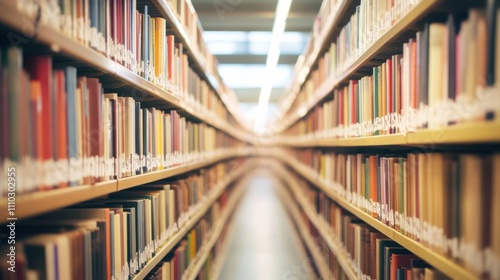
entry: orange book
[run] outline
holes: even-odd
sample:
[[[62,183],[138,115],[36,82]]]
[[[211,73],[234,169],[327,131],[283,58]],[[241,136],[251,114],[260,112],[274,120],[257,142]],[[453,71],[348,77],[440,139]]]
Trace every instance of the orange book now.
[[[43,120],[42,110],[41,85],[39,81],[31,81],[30,85],[31,93],[30,99],[31,107],[31,113],[34,118],[33,123],[33,130],[35,131],[34,135],[36,140],[35,149],[35,158],[40,161],[43,157],[43,145],[42,141],[43,131],[43,125],[42,118]]]
[[[53,106],[52,67],[52,60],[50,56],[39,56],[37,57],[30,57],[24,60],[24,66],[28,72],[32,80],[36,80],[39,81],[39,86],[41,97],[41,101],[42,127],[41,134],[39,139],[43,148],[41,151],[41,158],[38,159],[46,162],[54,159],[54,148],[53,150],[54,137]],[[40,186],[41,189],[49,189],[54,186]]]
[[[166,56],[167,64],[168,80],[173,83],[174,77],[174,64],[175,60],[174,55],[175,45],[174,36],[172,35],[168,35],[167,38],[167,58]]]
[[[155,76],[159,78],[164,80],[166,79],[165,70],[165,62],[166,58],[165,57],[166,51],[165,47],[166,43],[166,20],[163,18],[154,18],[155,24],[155,32],[154,37],[155,41],[154,48],[154,58]]]

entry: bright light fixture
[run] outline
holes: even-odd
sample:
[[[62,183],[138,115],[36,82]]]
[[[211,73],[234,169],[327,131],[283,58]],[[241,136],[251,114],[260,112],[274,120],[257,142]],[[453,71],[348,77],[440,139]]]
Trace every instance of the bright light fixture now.
[[[263,78],[263,82],[259,97],[259,103],[254,126],[254,130],[258,133],[263,133],[268,110],[268,105],[273,83],[274,75],[280,54],[280,45],[286,25],[286,21],[290,10],[291,0],[279,0],[277,5],[274,23],[272,33],[272,39],[266,61],[266,67]]]

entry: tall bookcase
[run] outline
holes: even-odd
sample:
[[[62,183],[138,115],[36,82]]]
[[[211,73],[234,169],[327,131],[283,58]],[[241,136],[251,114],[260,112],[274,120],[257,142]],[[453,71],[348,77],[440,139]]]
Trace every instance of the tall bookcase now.
[[[170,191],[185,198],[187,203],[164,218],[174,223],[163,231],[157,229],[158,236],[128,260],[126,255],[122,260],[123,267],[117,268],[112,265],[96,272],[87,264],[86,271],[79,274],[73,266],[72,275],[88,279],[100,274],[99,279],[142,279],[161,268],[164,261],[175,252],[176,277],[194,279],[199,275],[207,277],[219,269],[211,266],[223,243],[216,240],[227,231],[226,226],[243,192],[241,187],[231,187],[253,167],[252,160],[243,160],[253,155],[252,136],[236,114],[236,96],[226,88],[217,72],[217,61],[208,51],[202,37],[202,30],[190,1],[77,0],[71,1],[0,1],[1,68],[2,155],[2,192],[0,218],[4,226],[17,223],[18,230],[9,227],[6,235],[2,236],[2,259],[13,250],[17,254],[12,265],[2,263],[2,276],[6,279],[64,279],[67,266],[62,258],[65,247],[55,242],[57,268],[49,268],[51,260],[23,252],[24,237],[31,231],[43,231],[44,226],[28,225],[38,220],[52,220],[54,215],[65,215],[65,209],[87,207],[93,203],[109,202],[126,191],[135,192],[154,207],[160,197],[169,195],[169,190],[155,190],[153,184],[181,184]],[[137,245],[130,234],[146,229],[139,227],[141,218],[133,219],[121,209],[121,225],[121,248],[123,254],[124,242]],[[115,262],[120,256],[110,244],[108,235],[106,248]],[[73,162],[71,141],[74,137],[79,148],[75,153],[80,161]],[[46,267],[34,273],[35,259],[47,261]],[[50,168],[62,168],[57,183],[45,178],[58,174]],[[163,214],[152,208],[144,212],[160,220]],[[77,219],[80,213],[63,219]],[[10,270],[10,266],[16,266],[17,275]],[[71,251],[73,255],[82,255],[82,251]],[[50,155],[47,159],[41,156],[44,151]],[[109,229],[108,216],[104,228]],[[67,176],[73,171],[76,178]],[[29,69],[32,62],[38,66]],[[45,76],[46,70],[54,74]],[[154,189],[153,194],[143,193]],[[108,254],[104,262],[110,262]]]
[[[496,205],[500,186],[498,156],[498,146],[500,142],[499,101],[500,92],[499,65],[499,1],[449,1],[443,0],[399,1],[371,0],[325,0],[315,22],[308,47],[295,68],[294,80],[286,96],[280,100],[280,114],[270,128],[276,135],[263,140],[261,155],[277,159],[274,169],[288,187],[282,197],[296,223],[307,229],[302,232],[315,261],[321,278],[336,279],[377,279],[380,275],[393,279],[414,279],[425,274],[426,279],[499,279],[499,238],[495,231],[500,213]],[[398,267],[402,257],[386,251],[386,260],[370,255],[370,250],[377,250],[384,239],[391,240],[408,262]],[[394,265],[388,276],[378,264],[382,262]],[[384,247],[379,248],[383,259]]]

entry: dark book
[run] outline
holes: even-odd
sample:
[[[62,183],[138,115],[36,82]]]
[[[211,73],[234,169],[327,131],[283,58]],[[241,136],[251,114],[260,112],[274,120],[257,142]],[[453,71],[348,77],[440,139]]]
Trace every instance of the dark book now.
[[[487,26],[487,63],[487,70],[486,83],[491,86],[500,81],[495,81],[495,71],[496,55],[498,55],[498,49],[500,46],[496,46],[496,40],[499,38],[496,38],[497,32],[497,16],[500,6],[500,0],[487,0],[486,8]]]
[[[396,274],[396,280],[406,280],[406,271],[409,269],[401,267],[403,268],[398,268]]]
[[[54,110],[52,102],[54,100],[53,96],[52,56],[36,56],[24,59],[24,66],[32,80],[36,80],[40,82],[41,98],[42,123],[43,127],[41,143],[42,143],[41,160],[46,161],[54,159],[54,137],[53,133],[54,129],[53,120],[53,110]],[[19,85],[16,85],[11,92],[19,92]],[[17,144],[11,143],[11,150],[15,151],[19,149],[15,149]],[[16,49],[11,48],[8,52],[15,56],[19,54],[13,53]],[[54,186],[40,186],[44,189],[50,188]]]
[[[8,48],[5,52],[4,64],[6,64],[5,75],[5,85],[2,83],[2,89],[4,92],[4,99],[7,101],[4,105],[7,109],[1,113],[5,114],[6,133],[3,136],[2,140],[6,140],[4,146],[5,157],[10,159],[13,163],[20,163],[21,161],[20,147],[21,139],[20,130],[21,128],[18,117],[20,105],[21,83],[21,77],[23,58],[22,49],[18,48]],[[43,137],[50,137],[49,132],[43,135]],[[44,156],[48,156],[47,154],[43,154]]]
[[[102,104],[103,104],[102,99],[103,98],[102,91],[102,87],[97,78],[87,78],[88,97],[89,123],[89,129],[88,138],[83,140],[89,142],[89,148],[90,156],[96,158],[102,159],[104,157],[103,140],[103,135],[104,131],[103,127]],[[91,182],[94,183],[103,179],[102,177],[94,177],[96,178],[91,178]]]
[[[146,157],[146,163],[144,167],[143,165],[143,173],[147,173],[149,170],[150,163],[149,162],[151,155],[149,152],[149,123],[150,113],[148,109],[143,109],[143,133],[142,135],[143,139],[142,144],[143,142],[143,152],[145,159]]]
[[[423,30],[420,33],[420,42],[417,42],[417,53],[419,54],[418,61],[418,99],[420,104],[427,105],[428,103],[428,78],[429,56],[429,25],[430,24],[426,23]]]
[[[390,247],[388,246],[383,249],[385,250],[383,259],[384,263],[384,270],[383,277],[379,279],[391,280],[391,272],[392,256],[395,254],[410,254],[410,252],[406,249],[398,245],[399,246],[394,246]]]
[[[385,249],[386,247],[390,247],[399,246],[396,242],[392,240],[387,238],[388,239],[377,239],[376,242],[376,268],[377,266],[376,273],[376,279],[385,279],[384,276],[385,268],[384,263],[385,265]]]

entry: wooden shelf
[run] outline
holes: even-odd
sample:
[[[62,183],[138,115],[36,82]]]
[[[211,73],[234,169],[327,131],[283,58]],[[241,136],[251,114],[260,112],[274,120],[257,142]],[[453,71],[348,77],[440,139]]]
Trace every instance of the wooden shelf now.
[[[211,165],[215,163],[230,159],[230,158],[247,156],[253,153],[251,149],[229,149],[215,156],[196,163],[164,170],[103,182],[92,185],[77,186],[25,194],[18,194],[16,198],[15,213],[14,217],[18,219],[28,218],[34,216],[103,196],[119,191],[144,184],[182,174]],[[0,209],[8,209],[7,197],[0,198]],[[0,211],[0,220],[5,222],[8,217],[8,211]]]
[[[453,279],[479,279],[479,277],[468,271],[460,265],[435,252],[416,241],[389,227],[353,205],[343,198],[334,193],[331,186],[318,179],[317,173],[296,160],[285,157],[279,153],[276,153],[279,159],[292,168],[304,178],[314,185],[334,201],[342,207],[374,228],[381,232],[401,245],[434,267]]]
[[[247,142],[249,138],[247,134],[240,130],[236,130],[224,120],[193,109],[172,92],[165,90],[146,80],[125,67],[93,49],[84,45],[54,29],[47,25],[40,24],[36,38],[34,40],[48,46],[55,53],[60,53],[83,64],[103,73],[109,75],[118,82],[134,88],[136,92],[132,92],[132,97],[145,97],[146,95],[150,98],[164,102],[184,112],[191,117],[204,122],[242,141]],[[21,37],[25,34],[34,34],[36,28],[31,24],[27,24],[33,21],[16,9],[15,4],[6,4],[2,1],[2,9],[0,9],[0,22],[19,32]]]
[[[290,214],[292,219],[296,224],[303,241],[308,249],[314,260],[314,264],[318,270],[321,277],[321,279],[330,279],[330,272],[328,264],[326,264],[318,249],[317,245],[307,230],[310,229],[304,223],[301,218],[297,208],[288,194],[281,190],[278,193],[286,208]]]
[[[359,278],[350,266],[348,261],[347,254],[344,249],[338,246],[332,239],[333,233],[329,228],[325,226],[318,215],[312,210],[312,206],[305,200],[305,196],[301,194],[298,190],[297,182],[293,181],[291,176],[289,176],[288,171],[283,170],[279,167],[278,172],[283,180],[284,179],[294,195],[295,199],[304,211],[312,223],[316,228],[322,237],[326,242],[331,251],[336,255],[337,260],[342,268],[342,269],[349,279],[359,279]]]
[[[212,228],[210,236],[206,242],[202,247],[195,258],[194,262],[191,263],[187,269],[187,274],[181,278],[184,280],[194,280],[198,275],[206,260],[210,254],[211,249],[213,248],[218,239],[226,225],[227,221],[230,219],[236,208],[240,199],[246,190],[246,186],[241,188],[235,193],[233,193],[233,196],[227,206],[222,215],[218,220],[216,225]]]
[[[407,133],[407,144],[467,144],[500,143],[500,122],[486,122],[468,123],[460,124],[442,129],[430,130],[420,130],[413,132]]]
[[[334,13],[332,12],[326,20],[326,27],[317,39],[316,38],[315,45],[313,51],[309,54],[301,67],[301,70],[299,71],[297,76],[303,76],[304,80],[296,81],[298,82],[291,85],[292,92],[287,93],[295,97],[302,87],[303,84],[309,75],[314,66],[317,62],[323,52],[327,47],[327,43],[332,42],[331,37],[335,35],[334,33],[337,29],[337,33],[341,31],[338,28],[340,20],[344,17],[349,7],[355,2],[352,0],[342,0],[342,3],[338,5],[338,10]],[[288,108],[283,108],[283,113],[286,113],[293,102],[290,102]]]
[[[22,219],[46,213],[54,210],[72,205],[81,202],[107,195],[117,191],[117,184],[116,180],[112,180],[91,185],[85,185],[58,189],[47,191],[43,191],[26,194],[19,194],[16,196],[15,207],[15,215],[9,217],[7,209],[8,207],[7,196],[0,199],[0,207],[3,211],[0,211],[0,219],[2,222],[6,222],[8,218],[13,218]]]
[[[251,163],[247,163],[246,165],[242,167],[237,171],[232,174],[221,186],[216,193],[215,193],[206,200],[202,208],[197,211],[194,215],[190,217],[188,221],[171,237],[169,239],[156,253],[155,251],[155,256],[149,260],[142,270],[133,277],[134,280],[144,279],[151,271],[155,267],[162,261],[165,257],[183,238],[198,222],[205,214],[210,208],[213,204],[220,196],[229,184],[246,173],[253,165]]]
[[[313,137],[307,138],[302,136],[295,140],[293,136],[277,136],[273,139],[262,142],[268,146],[275,146],[279,145],[291,147],[360,147],[403,146],[430,145],[476,144],[496,144],[500,143],[500,122],[473,122],[432,130],[424,129],[413,132],[385,135],[361,137],[357,138],[346,138],[318,139]]]
[[[305,115],[304,111],[308,112],[330,92],[337,87],[345,83],[350,79],[368,62],[383,51],[384,47],[388,45],[400,36],[419,20],[432,11],[442,0],[427,0],[425,1],[421,1],[408,13],[404,16],[382,35],[345,70],[340,74],[336,76],[334,80],[327,79],[318,90],[311,102],[308,102],[306,106],[303,106],[291,114],[279,129],[280,132],[292,125]]]
[[[123,190],[140,185],[146,184],[155,181],[179,175],[214,164],[218,162],[232,158],[237,157],[249,156],[251,154],[251,150],[246,148],[231,148],[233,149],[228,149],[216,155],[194,163],[152,172],[144,174],[127,177],[118,179],[118,189],[119,191]]]

